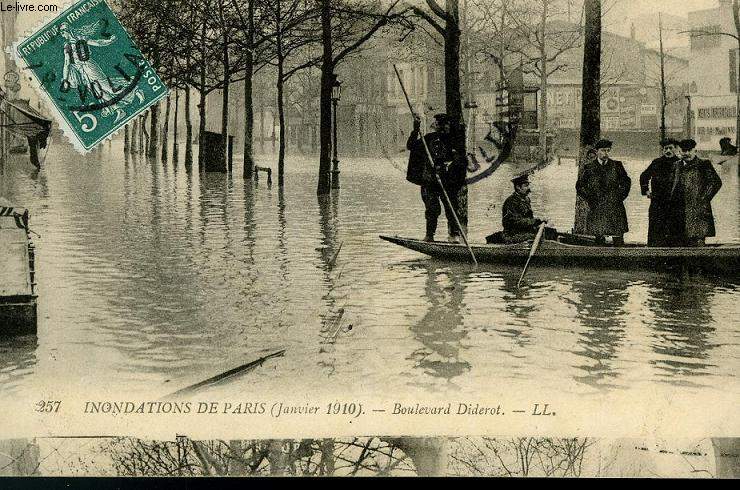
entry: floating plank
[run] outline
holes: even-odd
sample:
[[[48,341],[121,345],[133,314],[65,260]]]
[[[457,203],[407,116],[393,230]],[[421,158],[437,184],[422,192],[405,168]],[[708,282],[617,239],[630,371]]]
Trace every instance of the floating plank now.
[[[213,386],[232,379],[232,378],[243,375],[262,365],[267,360],[277,357],[282,357],[287,350],[280,350],[251,362],[237,367],[222,373],[190,386],[183,388],[168,395],[165,398],[179,397],[193,393],[201,389]]]

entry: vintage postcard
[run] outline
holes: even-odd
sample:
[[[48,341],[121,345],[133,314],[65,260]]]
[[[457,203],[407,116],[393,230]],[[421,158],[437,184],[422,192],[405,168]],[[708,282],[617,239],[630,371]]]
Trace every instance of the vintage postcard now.
[[[100,1],[72,2],[0,2],[3,80],[0,101],[0,415],[0,453],[13,456],[4,464],[49,474],[224,474],[269,473],[395,474],[405,468],[424,474],[531,474],[514,464],[525,443],[529,456],[560,462],[530,473],[565,476],[594,475],[725,476],[737,474],[740,267],[739,170],[740,4],[729,0],[409,0]],[[406,445],[405,438],[431,440],[429,451]],[[59,452],[100,467],[69,466]],[[142,456],[149,450],[168,463],[160,468]]]

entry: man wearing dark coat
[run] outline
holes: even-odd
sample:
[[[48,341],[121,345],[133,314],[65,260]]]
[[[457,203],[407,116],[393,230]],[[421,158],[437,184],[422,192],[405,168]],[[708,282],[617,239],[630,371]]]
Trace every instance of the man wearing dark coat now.
[[[529,196],[530,192],[528,175],[524,174],[513,179],[514,191],[504,202],[502,209],[503,241],[506,243],[517,243],[533,239],[535,237],[538,227],[547,220],[538,219],[534,217]]]
[[[588,205],[589,209],[587,220],[587,232],[595,236],[598,244],[605,244],[605,236],[612,236],[614,246],[624,245],[623,234],[628,231],[627,215],[623,202],[628,196],[631,185],[631,181],[624,168],[622,162],[608,158],[613,142],[603,139],[598,141],[595,147],[597,159],[586,164],[581,175],[576,184],[577,194],[584,199]]]
[[[421,187],[421,196],[425,206],[426,233],[424,241],[434,241],[439,217],[443,206],[447,218],[450,241],[457,242],[460,235],[452,211],[449,207],[435,176],[435,172],[439,175],[454,209],[459,209],[458,197],[461,183],[453,175],[456,160],[450,139],[450,120],[446,114],[436,114],[432,126],[433,131],[425,135],[424,139],[434,162],[434,170],[430,167],[423,141],[419,138],[420,128],[420,119],[415,116],[413,129],[407,141],[407,148],[410,152],[407,174],[407,180]]]
[[[678,169],[681,164],[679,142],[674,139],[665,139],[661,144],[663,155],[653,161],[640,176],[641,194],[650,198],[648,237],[648,246],[682,246],[683,224],[682,204],[677,201],[674,189],[674,184]]]
[[[720,189],[722,185],[721,180],[710,161],[698,158],[696,154],[696,142],[690,139],[680,141],[680,146],[683,152],[682,162],[678,172],[674,191],[682,204],[684,228],[683,239],[685,246],[704,246],[706,237],[715,237],[715,228],[712,210],[711,201]]]

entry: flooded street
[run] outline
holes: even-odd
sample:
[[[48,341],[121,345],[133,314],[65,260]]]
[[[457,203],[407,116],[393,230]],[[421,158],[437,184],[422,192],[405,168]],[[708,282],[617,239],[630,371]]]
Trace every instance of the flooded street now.
[[[62,146],[51,147],[44,169],[37,174],[22,155],[7,163],[0,179],[0,195],[29,208],[38,252],[39,336],[0,340],[0,391],[6,396],[51,386],[63,390],[106,389],[163,395],[283,348],[286,356],[266,364],[231,385],[242,396],[265,391],[291,393],[397,393],[415,389],[444,394],[477,394],[482,386],[531,383],[568,393],[589,395],[628,389],[677,388],[705,393],[739,393],[740,322],[737,317],[740,282],[638,271],[628,272],[552,268],[534,261],[520,290],[515,289],[520,268],[435,261],[380,240],[378,234],[423,236],[423,210],[418,188],[404,180],[404,162],[367,159],[343,160],[339,196],[318,201],[315,192],[316,159],[288,157],[285,190],[267,186],[264,174],[256,187],[236,175],[190,173],[180,164],[150,162],[137,155],[125,160],[119,143],[85,158]],[[572,228],[576,170],[572,161],[563,160],[535,174],[531,180],[533,210],[564,232]],[[470,240],[479,242],[500,227],[500,206],[511,191],[512,167],[507,165],[470,189]],[[735,162],[717,168],[724,185],[713,203],[718,236],[712,242],[737,242],[740,237],[738,171]],[[640,195],[638,177],[648,162],[628,160],[615,149],[615,158],[624,160],[633,182],[627,206],[630,230],[625,240],[646,242],[648,199]],[[257,163],[274,167],[274,158],[265,156]],[[441,218],[437,238],[445,236],[445,221]]]

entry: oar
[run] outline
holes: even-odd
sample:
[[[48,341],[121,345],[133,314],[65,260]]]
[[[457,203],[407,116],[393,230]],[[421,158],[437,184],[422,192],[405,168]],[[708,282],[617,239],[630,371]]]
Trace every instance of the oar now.
[[[531,260],[535,253],[539,245],[544,234],[545,224],[547,223],[542,222],[539,227],[536,235],[534,239],[533,244],[526,262],[517,284],[517,289],[519,288],[527,270]]]
[[[466,234],[462,227],[456,212],[453,207],[448,195],[434,166],[434,162],[430,151],[423,135],[421,137],[427,158],[427,162],[431,167],[437,182],[442,192],[448,207],[452,213],[456,225],[471,256],[476,267],[478,264],[477,260],[471,247],[469,244]],[[415,114],[408,95],[398,70],[394,63],[393,67],[408,106],[412,114]]]

